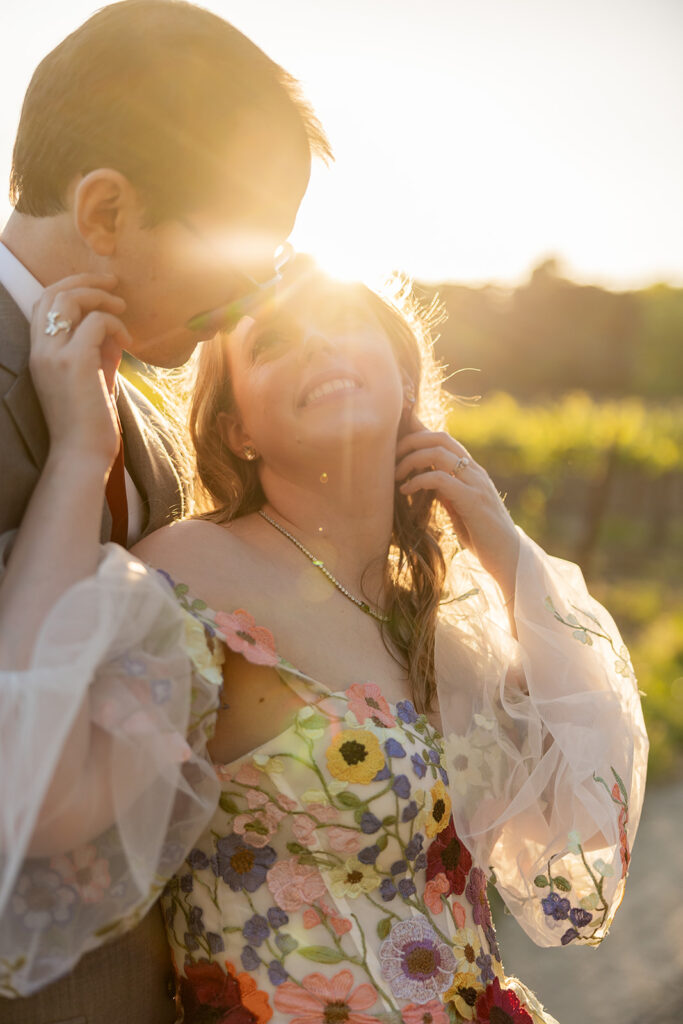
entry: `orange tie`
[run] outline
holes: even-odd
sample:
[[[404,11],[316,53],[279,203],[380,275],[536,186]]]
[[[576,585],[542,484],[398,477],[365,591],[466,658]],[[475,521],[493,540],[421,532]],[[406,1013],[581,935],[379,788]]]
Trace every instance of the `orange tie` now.
[[[126,547],[128,538],[128,508],[125,483],[124,458],[124,447],[120,421],[117,414],[120,440],[117,454],[110,471],[105,490],[106,498],[112,517],[111,541]]]

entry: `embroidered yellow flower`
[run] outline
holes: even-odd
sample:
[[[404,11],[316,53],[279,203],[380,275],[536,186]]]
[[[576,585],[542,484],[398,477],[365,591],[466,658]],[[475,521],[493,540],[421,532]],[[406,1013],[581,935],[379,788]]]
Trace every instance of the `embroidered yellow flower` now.
[[[346,861],[344,865],[329,872],[329,889],[333,896],[340,898],[356,898],[362,894],[370,893],[380,885],[380,878],[373,866],[361,863],[355,855]]]
[[[213,638],[209,638],[200,622],[190,613],[184,612],[184,637],[182,643],[183,648],[192,661],[198,673],[211,683],[217,686],[222,686],[222,674],[221,667],[224,661],[224,653],[222,647]]]
[[[335,778],[349,782],[367,785],[385,765],[385,758],[377,738],[372,732],[362,729],[344,729],[336,736],[326,752],[328,769]]]
[[[426,816],[425,829],[428,837],[432,838],[448,826],[451,815],[451,801],[449,796],[442,781],[440,779],[431,789],[431,808]]]
[[[475,961],[481,950],[481,945],[479,936],[476,930],[471,928],[458,929],[453,944],[453,952],[458,962],[457,969],[462,972],[469,972],[477,969]]]
[[[463,972],[454,974],[450,988],[442,996],[444,1003],[452,1002],[460,1015],[465,1021],[474,1020],[476,997],[485,990],[477,976],[471,972]]]

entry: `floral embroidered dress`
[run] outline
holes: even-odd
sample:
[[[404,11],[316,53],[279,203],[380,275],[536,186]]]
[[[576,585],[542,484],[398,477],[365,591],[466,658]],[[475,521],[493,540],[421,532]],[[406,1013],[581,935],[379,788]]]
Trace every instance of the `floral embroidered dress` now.
[[[5,995],[27,994],[68,970],[85,951],[134,924],[167,885],[162,897],[186,1022],[309,1024],[472,1021],[482,1024],[549,1024],[553,1019],[518,981],[505,976],[486,898],[486,881],[490,878],[523,928],[541,945],[598,944],[621,900],[642,803],[648,745],[631,665],[610,615],[589,596],[577,567],[550,557],[522,533],[514,608],[515,638],[496,587],[474,558],[461,552],[453,563],[436,639],[436,669],[441,735],[405,700],[392,707],[382,696],[382,680],[358,680],[334,694],[283,660],[269,631],[243,611],[210,611],[203,602],[113,545],[105,546],[98,574],[65,594],[43,628],[28,671],[1,674],[0,734],[11,773],[0,774],[0,991]],[[108,736],[112,746],[109,786],[116,795],[115,820],[83,847],[42,855],[27,850],[53,773],[65,746],[75,708],[86,698],[94,728]],[[211,765],[205,746],[216,711],[223,644],[253,661],[272,666],[303,702],[289,729],[231,765]],[[26,749],[42,750],[38,763],[23,756]]]

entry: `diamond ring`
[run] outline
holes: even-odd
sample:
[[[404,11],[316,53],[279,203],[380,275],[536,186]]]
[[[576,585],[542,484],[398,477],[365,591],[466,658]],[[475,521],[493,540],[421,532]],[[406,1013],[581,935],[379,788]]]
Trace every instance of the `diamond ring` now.
[[[66,318],[60,318],[60,313],[56,310],[52,310],[47,313],[47,325],[45,328],[45,334],[53,336],[57,335],[61,331],[68,333],[72,330],[72,321]]]

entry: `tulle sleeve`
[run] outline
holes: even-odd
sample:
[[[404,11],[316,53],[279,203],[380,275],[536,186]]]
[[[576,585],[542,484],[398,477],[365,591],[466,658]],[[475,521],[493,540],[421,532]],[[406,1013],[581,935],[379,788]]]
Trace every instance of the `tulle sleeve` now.
[[[3,753],[0,780],[0,996],[28,995],[68,971],[85,952],[132,927],[147,911],[170,876],[177,870],[212,814],[218,798],[218,784],[205,750],[218,700],[219,669],[212,661],[202,626],[181,607],[164,579],[116,545],[105,545],[97,574],[75,585],[62,596],[40,629],[29,670],[0,672],[0,745]],[[85,780],[75,777],[60,795],[57,807],[48,800],[55,777],[71,755],[76,720],[85,724],[78,735],[99,746],[102,802],[108,810],[92,806],[76,841],[60,833],[59,821],[73,821]]]
[[[517,639],[513,639],[505,609],[496,586],[474,558],[464,552],[455,557],[450,576],[451,597],[436,633],[437,681],[456,829],[478,865],[495,883],[506,904],[530,937],[541,946],[567,945],[572,942],[596,945],[603,939],[621,900],[644,794],[648,746],[637,685],[627,651],[608,612],[590,596],[577,566],[549,556],[520,531],[521,544],[514,604]]]

